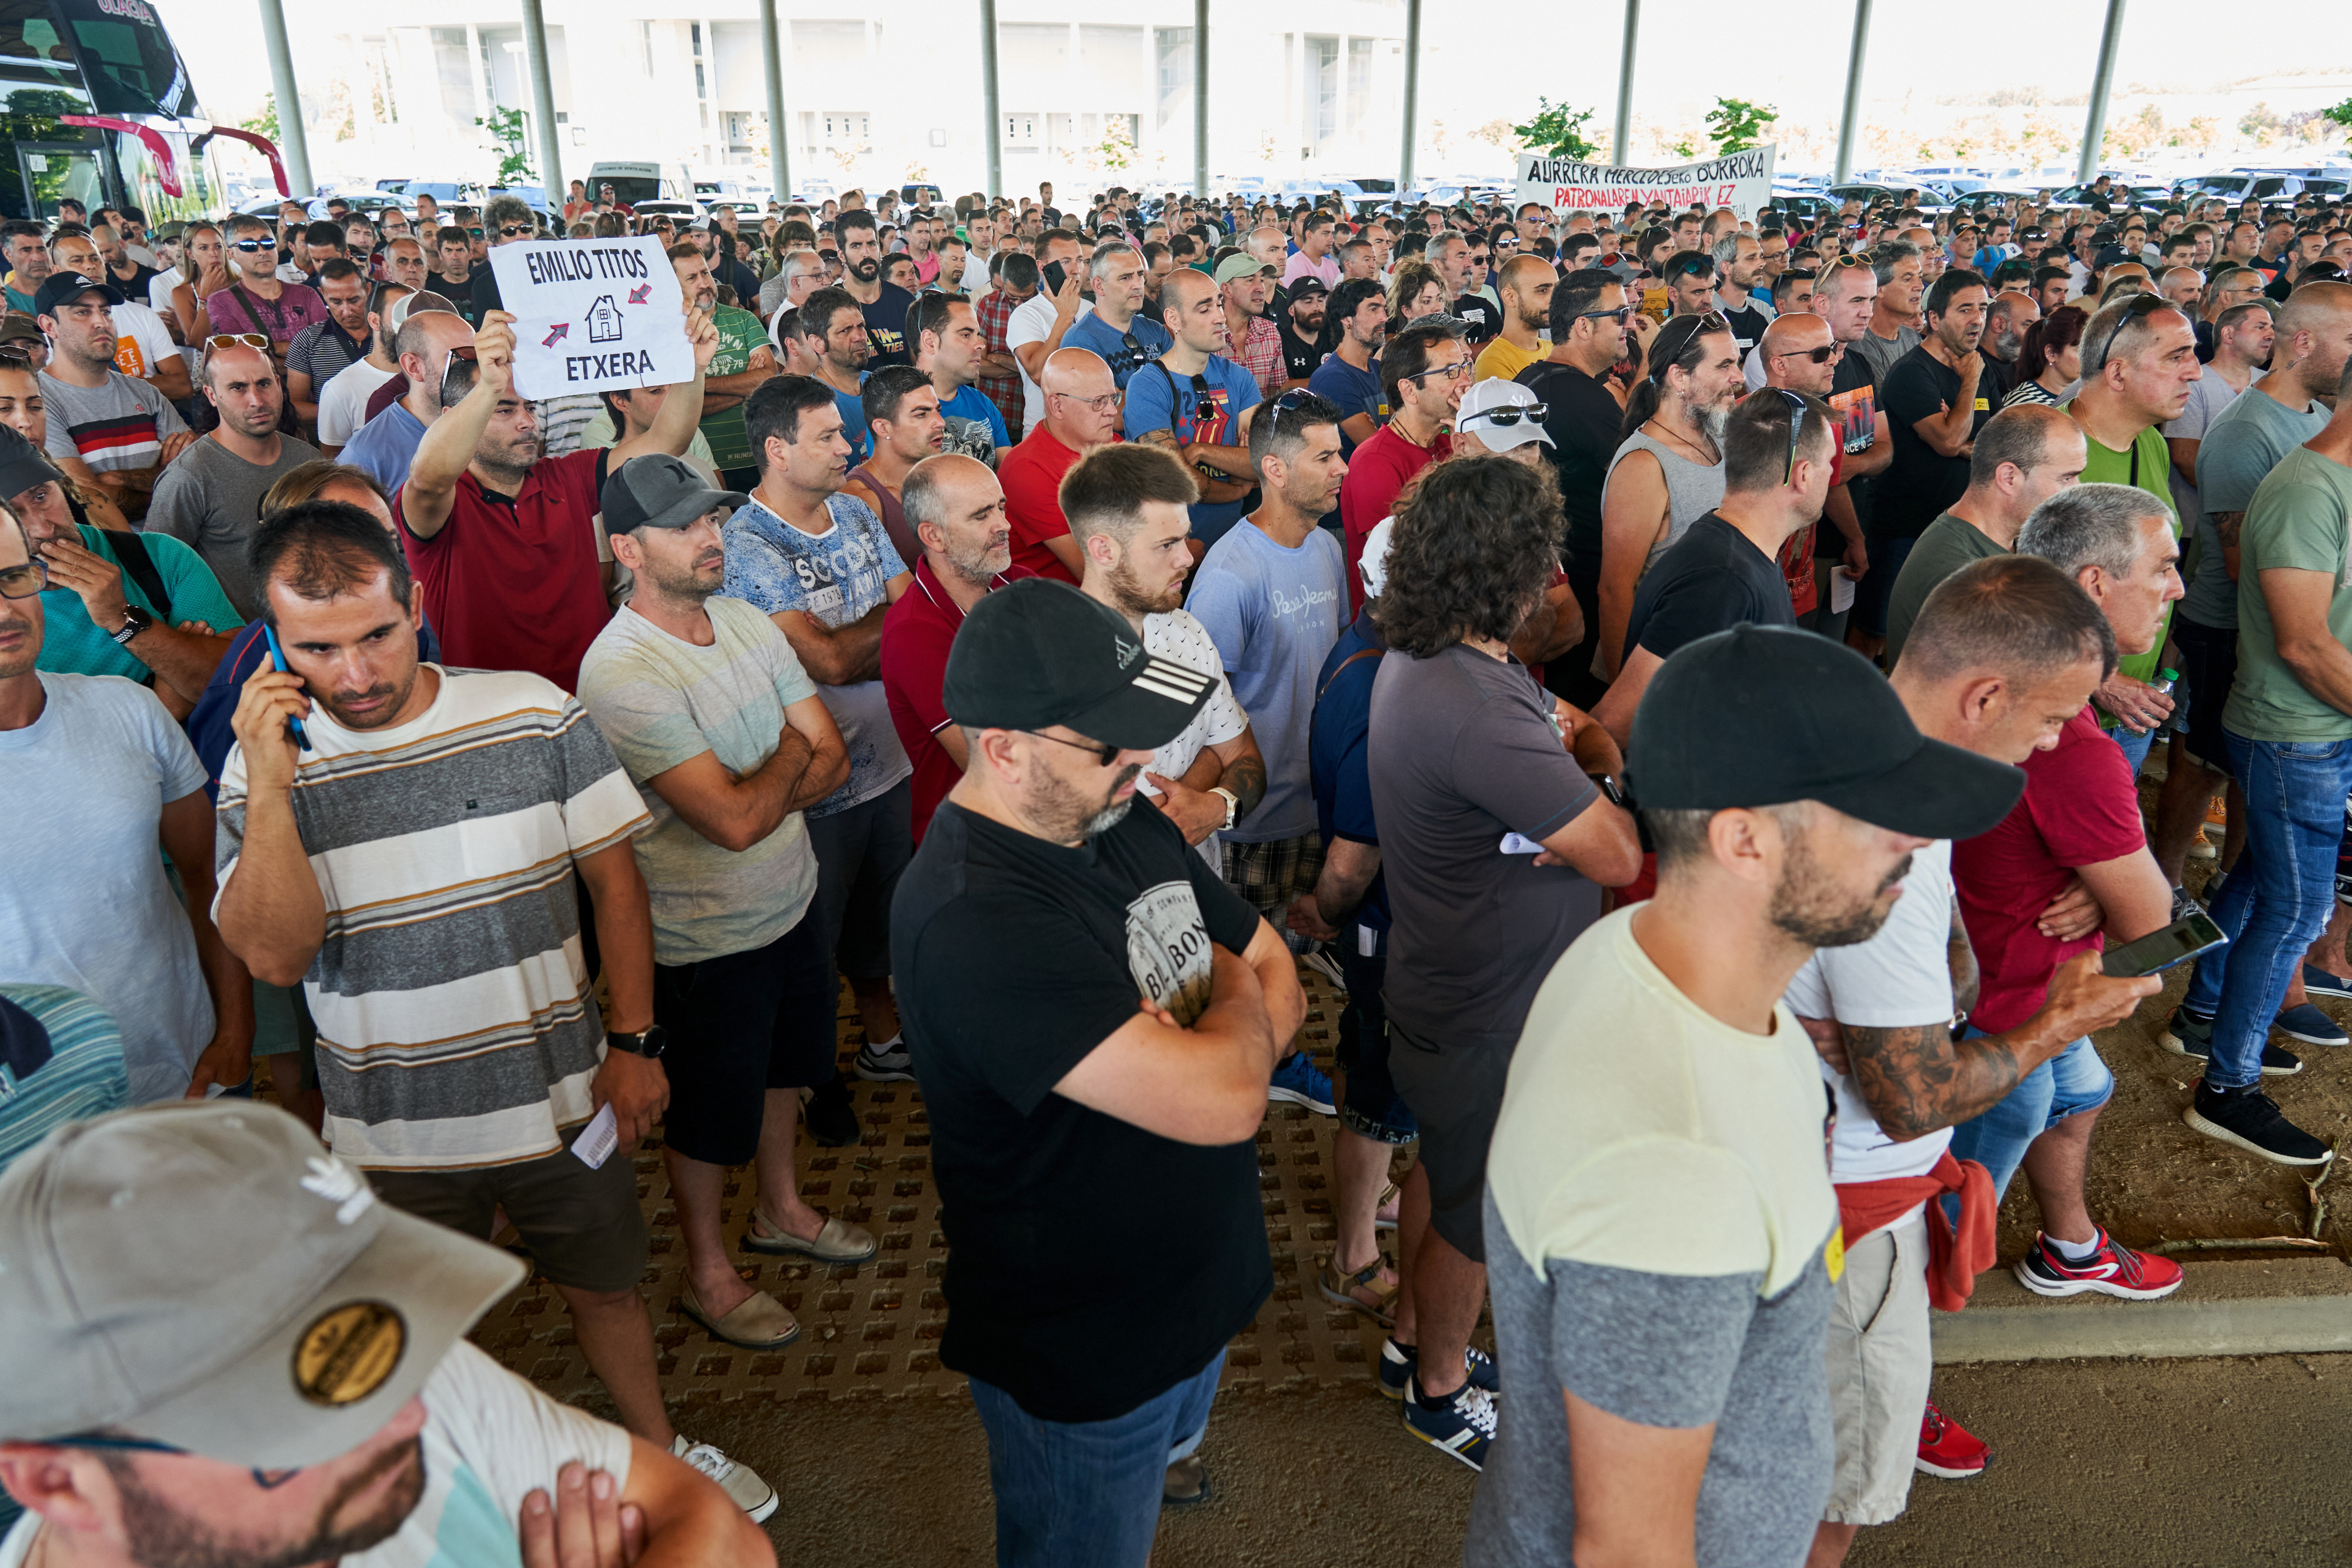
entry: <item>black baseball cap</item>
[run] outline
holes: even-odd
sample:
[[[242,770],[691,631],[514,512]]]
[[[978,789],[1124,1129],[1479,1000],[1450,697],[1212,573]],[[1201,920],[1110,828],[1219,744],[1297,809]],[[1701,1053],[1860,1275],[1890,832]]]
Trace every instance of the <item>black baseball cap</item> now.
[[[599,495],[604,520],[609,533],[630,532],[642,526],[672,530],[688,528],[716,509],[740,507],[749,502],[749,495],[715,487],[681,458],[665,454],[651,454],[631,458],[609,474]]]
[[[23,494],[61,476],[42,450],[13,428],[0,425],[0,501],[11,501]]]
[[[1307,274],[1287,286],[1287,292],[1293,302],[1305,296],[1328,295],[1329,288],[1320,277],[1312,274]]]
[[[1150,654],[1125,617],[1066,583],[1030,577],[989,593],[971,611],[953,640],[943,681],[943,706],[956,723],[982,727],[1032,731],[1061,724],[1090,738],[1128,750],[1154,750],[1178,735],[1215,692],[1216,677]]]
[[[76,273],[60,269],[53,272],[41,285],[35,296],[35,315],[52,315],[62,304],[78,300],[86,294],[98,293],[108,307],[124,304],[127,298],[110,283],[88,279]]]
[[[1666,660],[1651,682],[1634,717],[1628,767],[1629,792],[1644,810],[1718,810],[1774,805],[1810,800],[1891,831],[1935,839],[1965,840],[2001,822],[2021,796],[2026,776],[2017,768],[1921,735],[1887,681],[1859,653],[1809,632],[1745,623],[1685,645]]]

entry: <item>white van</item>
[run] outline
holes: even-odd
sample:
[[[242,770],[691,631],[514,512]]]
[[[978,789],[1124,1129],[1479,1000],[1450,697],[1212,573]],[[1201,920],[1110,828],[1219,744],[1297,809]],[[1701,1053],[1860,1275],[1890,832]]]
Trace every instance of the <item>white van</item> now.
[[[591,202],[597,198],[604,185],[612,184],[618,203],[632,207],[642,202],[656,200],[694,201],[694,184],[683,162],[598,162],[592,166],[584,181]]]

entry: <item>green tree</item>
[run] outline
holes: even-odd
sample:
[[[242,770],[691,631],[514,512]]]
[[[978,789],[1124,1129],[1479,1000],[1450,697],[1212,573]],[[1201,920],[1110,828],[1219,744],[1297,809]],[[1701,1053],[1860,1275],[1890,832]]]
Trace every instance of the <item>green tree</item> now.
[[[1583,128],[1596,111],[1589,109],[1572,110],[1567,104],[1553,104],[1548,98],[1538,97],[1538,113],[1528,122],[1514,124],[1510,128],[1524,148],[1553,157],[1590,161],[1597,156],[1600,149],[1583,134]]]
[[[1737,99],[1718,98],[1713,110],[1706,116],[1707,133],[1718,156],[1748,150],[1759,144],[1778,117],[1774,106],[1755,104]]]
[[[494,109],[487,118],[478,118],[473,122],[486,131],[499,149],[500,158],[497,183],[504,187],[538,180],[525,147],[526,139],[524,117],[519,109]]]
[[[2322,119],[2352,131],[2352,97],[2339,103],[2321,111]]]
[[[241,129],[257,132],[275,142],[281,140],[281,129],[274,91],[265,92],[260,111],[238,122]]]

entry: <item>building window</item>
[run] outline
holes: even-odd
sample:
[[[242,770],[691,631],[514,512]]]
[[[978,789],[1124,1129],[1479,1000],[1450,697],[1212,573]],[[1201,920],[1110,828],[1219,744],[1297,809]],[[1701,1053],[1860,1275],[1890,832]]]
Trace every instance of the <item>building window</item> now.
[[[1315,152],[1320,152],[1335,139],[1338,131],[1339,87],[1339,38],[1329,37],[1310,37],[1307,41],[1307,67],[1309,73],[1309,141]]]
[[[1003,141],[1004,145],[1010,147],[1035,147],[1041,145],[1040,133],[1042,116],[1033,111],[1006,112]]]
[[[1346,130],[1350,136],[1360,135],[1363,131],[1370,106],[1373,40],[1356,37],[1348,40],[1345,116]]]
[[[1193,89],[1193,32],[1192,28],[1158,28],[1155,38],[1156,48],[1157,129],[1164,130],[1181,116],[1188,114]]]
[[[820,116],[824,147],[856,150],[869,140],[869,111],[849,111],[829,110]]]

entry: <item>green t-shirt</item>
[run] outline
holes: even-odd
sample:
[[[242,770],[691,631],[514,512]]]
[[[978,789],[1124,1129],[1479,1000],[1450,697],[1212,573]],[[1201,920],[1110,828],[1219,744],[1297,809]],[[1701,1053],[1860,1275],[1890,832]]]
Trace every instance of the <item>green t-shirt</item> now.
[[[713,309],[712,320],[720,342],[705,373],[709,380],[736,374],[749,369],[752,352],[770,346],[765,330],[755,313],[744,308],[721,305]],[[753,464],[740,401],[722,412],[706,414],[699,426],[720,469],[747,467]]]
[[[2340,642],[2352,645],[2352,469],[2299,445],[2288,453],[2253,492],[2242,528],[2238,604],[2239,633],[2237,674],[2222,719],[2231,730],[2260,742],[2331,741],[2352,737],[2352,717],[2310,692],[2278,655],[2275,629],[2258,578],[2264,569],[2301,570],[2328,573],[2336,582],[2327,614],[2329,632]]]
[[[143,683],[151,674],[148,666],[110,638],[117,626],[100,628],[93,624],[79,595],[67,589],[53,586],[40,594],[46,624],[37,668],[53,673],[120,676]],[[216,634],[228,635],[246,623],[210,569],[194,549],[167,534],[149,533],[140,536],[170,600],[169,623],[175,625],[193,621],[208,624]],[[79,538],[85,547],[119,568],[121,563],[107,531],[79,524]],[[160,607],[152,601],[129,571],[123,571],[121,587],[126,600],[152,615],[160,615]]]
[[[2169,450],[2158,426],[2151,426],[2139,433],[2130,451],[2109,448],[2085,434],[2088,460],[2080,476],[2083,483],[2109,483],[2135,486],[2156,498],[2170,520],[2176,540],[2182,535],[2179,516],[2168,489]],[[2154,644],[2147,653],[2121,658],[2117,672],[2147,684],[2156,681],[2173,607],[2168,605]],[[2103,728],[2113,729],[2119,721],[2097,709]]]
[[[1925,601],[1942,581],[1971,562],[2008,552],[1972,524],[1945,511],[1919,534],[1893,587],[1887,616],[1886,668],[1892,672]]]

